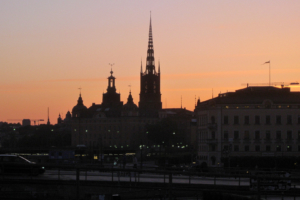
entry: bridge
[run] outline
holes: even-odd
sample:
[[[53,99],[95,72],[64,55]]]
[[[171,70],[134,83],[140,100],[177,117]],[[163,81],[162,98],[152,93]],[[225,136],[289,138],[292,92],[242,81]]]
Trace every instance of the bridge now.
[[[0,199],[28,199],[29,196],[32,199],[101,199],[164,199],[199,199],[207,200],[214,195],[235,195],[243,198],[247,197],[255,199],[259,199],[263,197],[266,199],[296,199],[300,200],[300,188],[298,184],[299,178],[280,178],[281,181],[288,180],[292,181],[291,188],[287,190],[267,190],[260,187],[251,190],[250,178],[255,178],[259,181],[263,177],[254,177],[247,174],[198,173],[179,171],[149,170],[126,169],[79,166],[72,166],[54,165],[46,167],[49,169],[42,175],[36,176],[16,174],[4,174],[0,175]],[[273,177],[272,180],[278,179],[278,177]],[[119,196],[112,197],[114,194]]]

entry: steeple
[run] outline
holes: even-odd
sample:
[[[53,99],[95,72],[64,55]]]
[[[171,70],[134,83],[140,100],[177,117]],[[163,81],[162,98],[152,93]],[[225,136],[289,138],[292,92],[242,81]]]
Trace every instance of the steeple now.
[[[154,57],[153,40],[152,32],[151,15],[150,18],[149,33],[148,46],[147,55],[146,70],[146,74],[154,74],[155,72],[155,66]]]
[[[150,15],[149,35],[148,42],[147,57],[146,64],[146,68],[145,73],[141,72],[141,81],[139,108],[140,109],[139,114],[142,116],[153,117],[157,117],[158,115],[158,111],[163,108],[162,107],[161,99],[160,86],[160,68],[158,72],[157,73],[155,69],[154,54],[153,43],[152,28],[152,24],[151,17]],[[142,71],[142,67],[141,65],[141,69]]]
[[[47,125],[50,125],[49,112],[49,106],[48,108],[48,118]]]

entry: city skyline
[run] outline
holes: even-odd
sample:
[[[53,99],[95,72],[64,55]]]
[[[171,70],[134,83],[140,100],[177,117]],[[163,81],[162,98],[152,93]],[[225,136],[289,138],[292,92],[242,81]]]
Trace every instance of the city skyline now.
[[[200,97],[201,101],[209,99],[213,96],[245,87],[245,83],[269,83],[269,69],[265,62],[271,60],[271,82],[298,82],[300,58],[298,48],[300,44],[299,29],[300,15],[297,10],[298,1],[259,1],[243,2],[233,1],[225,2],[221,1],[207,2],[191,1],[189,5],[182,1],[144,2],[133,1],[129,3],[119,2],[82,2],[78,1],[50,2],[31,1],[14,3],[5,1],[0,3],[0,23],[3,28],[0,62],[2,70],[1,77],[0,122],[9,119],[44,119],[47,123],[47,109],[50,108],[50,123],[55,124],[59,113],[63,116],[76,105],[80,87],[85,107],[89,107],[94,103],[100,104],[102,100],[102,93],[106,92],[107,78],[110,74],[111,67],[108,63],[116,63],[112,67],[116,81],[117,92],[121,94],[121,101],[126,102],[130,89],[136,105],[139,101],[141,61],[144,69],[146,65],[149,20],[151,10],[153,34],[155,63],[157,68],[159,60],[161,68],[161,97],[163,108],[182,107],[193,110],[196,98]],[[297,87],[291,91],[300,91]]]

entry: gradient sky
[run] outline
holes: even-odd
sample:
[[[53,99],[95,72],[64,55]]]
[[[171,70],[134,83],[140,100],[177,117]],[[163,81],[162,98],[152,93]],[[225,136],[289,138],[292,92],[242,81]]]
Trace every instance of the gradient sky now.
[[[60,1],[56,0],[46,1],[16,1],[2,0],[0,4],[0,110],[0,121],[11,119],[47,119],[47,108],[50,107],[50,122],[55,124],[59,113],[64,115],[76,105],[79,94],[78,88],[81,87],[84,104],[88,107],[93,103],[102,103],[102,93],[106,91],[110,68],[109,63],[116,63],[113,67],[117,90],[121,95],[121,100],[126,104],[130,85],[135,104],[139,102],[141,60],[145,69],[150,14],[151,10],[156,68],[159,60],[161,65],[161,88],[163,108],[181,107],[181,95],[183,107],[194,110],[195,96],[203,101],[222,93],[243,88],[245,83],[269,83],[269,65],[261,65],[271,59],[271,82],[282,82],[286,83],[299,81],[300,67],[300,0],[293,0],[211,0],[187,0],[142,1],[138,0],[124,1],[81,1],[71,0]],[[291,91],[300,91],[297,87]]]

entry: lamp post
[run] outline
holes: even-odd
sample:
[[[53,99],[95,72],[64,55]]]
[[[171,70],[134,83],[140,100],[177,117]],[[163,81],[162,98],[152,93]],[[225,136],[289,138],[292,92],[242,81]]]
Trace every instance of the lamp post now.
[[[102,156],[103,154],[103,149],[102,140],[102,136],[101,134],[100,141],[100,154],[99,154],[101,161],[100,159],[101,164],[101,168],[103,165],[103,160],[104,156]]]
[[[141,148],[140,146],[141,152],[141,158],[140,158],[141,160],[140,165],[141,170],[142,168],[142,164],[143,160],[142,160],[143,146],[143,141],[141,139]]]

